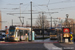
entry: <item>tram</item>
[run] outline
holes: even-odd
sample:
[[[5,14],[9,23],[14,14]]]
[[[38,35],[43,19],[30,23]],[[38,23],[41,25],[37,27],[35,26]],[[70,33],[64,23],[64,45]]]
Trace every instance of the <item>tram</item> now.
[[[57,34],[55,28],[51,28],[50,33],[50,40],[55,39],[57,39]]]
[[[31,28],[19,27],[14,26],[10,26],[9,29],[9,35],[8,40],[12,40],[17,41],[26,40],[27,36],[25,35],[29,35],[27,34],[31,32]]]

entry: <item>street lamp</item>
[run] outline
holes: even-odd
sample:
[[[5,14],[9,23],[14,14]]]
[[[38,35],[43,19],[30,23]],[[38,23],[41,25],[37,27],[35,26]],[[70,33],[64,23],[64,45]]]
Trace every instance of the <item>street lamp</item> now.
[[[67,28],[68,17],[70,15],[66,14],[66,26]]]

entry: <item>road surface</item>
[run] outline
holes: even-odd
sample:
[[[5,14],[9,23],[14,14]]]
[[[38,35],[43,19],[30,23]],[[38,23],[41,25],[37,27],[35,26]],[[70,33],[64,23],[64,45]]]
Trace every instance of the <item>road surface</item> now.
[[[2,42],[4,43],[0,42],[0,50],[75,50],[74,46],[75,48],[75,43],[73,44],[68,44],[62,43],[58,43],[57,40],[53,40],[48,39],[44,40],[38,40],[31,42],[27,42],[23,41],[19,42]]]

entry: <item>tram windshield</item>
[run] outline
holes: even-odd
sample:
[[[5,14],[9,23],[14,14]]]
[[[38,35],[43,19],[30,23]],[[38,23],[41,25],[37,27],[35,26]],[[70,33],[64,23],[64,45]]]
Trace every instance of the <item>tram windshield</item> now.
[[[14,35],[15,29],[15,27],[11,27],[10,25],[9,31],[9,35]]]
[[[56,30],[55,29],[51,29],[50,34],[51,35],[57,35]]]

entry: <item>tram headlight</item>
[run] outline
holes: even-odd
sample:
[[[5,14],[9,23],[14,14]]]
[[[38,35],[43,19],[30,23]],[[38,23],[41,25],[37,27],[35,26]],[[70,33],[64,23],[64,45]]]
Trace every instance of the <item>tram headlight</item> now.
[[[15,40],[18,40],[18,38],[15,38]]]
[[[4,37],[3,39],[5,39]]]
[[[16,27],[16,30],[20,29]]]

